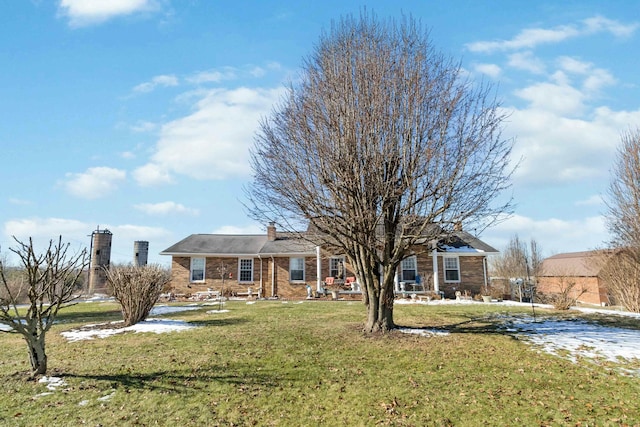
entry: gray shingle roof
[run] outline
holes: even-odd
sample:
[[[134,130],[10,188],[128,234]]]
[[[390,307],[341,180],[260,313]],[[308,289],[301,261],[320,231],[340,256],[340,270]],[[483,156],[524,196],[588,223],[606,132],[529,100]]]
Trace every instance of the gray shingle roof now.
[[[215,255],[227,256],[240,255],[265,255],[288,254],[315,254],[315,247],[309,242],[284,235],[279,235],[275,241],[269,241],[266,235],[232,235],[210,234],[193,234],[161,252],[160,255]]]
[[[237,256],[313,254],[315,253],[315,245],[308,241],[297,237],[289,233],[278,233],[276,241],[269,241],[266,235],[235,235],[213,234],[193,234],[166,249],[159,254],[163,255],[180,255]],[[476,254],[483,253],[498,253],[496,249],[470,234],[463,231],[459,231],[446,242],[439,243],[439,251],[444,252]]]
[[[232,235],[210,234],[193,234],[182,240],[161,252],[162,255],[200,254],[213,255],[252,255],[257,254],[267,241],[267,235]]]

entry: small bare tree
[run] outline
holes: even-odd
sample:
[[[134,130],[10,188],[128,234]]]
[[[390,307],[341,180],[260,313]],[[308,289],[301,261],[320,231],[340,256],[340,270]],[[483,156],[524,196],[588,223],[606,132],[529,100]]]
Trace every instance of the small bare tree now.
[[[516,234],[511,237],[509,242],[502,252],[491,260],[491,271],[492,275],[505,279],[506,282],[512,282],[521,284],[516,290],[516,297],[522,298],[523,291],[522,286],[528,289],[534,289],[536,281],[542,261],[541,249],[535,238],[530,240],[529,245]]]
[[[2,289],[0,296],[0,323],[7,325],[12,329],[8,332],[18,332],[25,340],[28,348],[32,376],[43,375],[47,372],[47,357],[45,349],[45,338],[60,309],[71,304],[77,295],[79,280],[88,264],[88,257],[85,249],[75,254],[68,253],[70,243],[63,244],[61,235],[56,243],[52,239],[45,253],[36,253],[31,237],[28,243],[21,242],[14,237],[18,247],[9,249],[20,259],[19,271],[9,272],[4,260],[0,258],[0,285]],[[18,295],[26,291],[28,301],[25,309],[18,306]],[[16,280],[9,279],[10,274]]]
[[[145,320],[158,299],[165,286],[170,280],[170,274],[167,269],[155,264],[151,264],[143,266],[112,266],[105,269],[107,281],[113,292],[114,297],[120,304],[125,326],[130,326]]]
[[[602,258],[601,268],[599,274],[599,278],[606,286],[607,291],[614,304],[619,305],[632,312],[640,313],[640,250],[635,250],[627,248],[623,250],[609,251],[607,255]]]
[[[455,226],[462,223],[480,230],[511,208],[509,200],[496,204],[497,197],[509,186],[511,141],[500,137],[505,114],[494,97],[492,88],[466,80],[459,64],[436,50],[422,26],[413,19],[380,21],[373,15],[362,13],[359,18],[349,16],[333,24],[328,32],[322,35],[312,54],[305,62],[298,83],[290,86],[286,98],[261,125],[251,154],[254,182],[248,190],[251,201],[250,215],[263,222],[276,222],[281,228],[296,232],[306,222],[314,232],[302,236],[346,256],[353,267],[363,290],[363,300],[367,309],[366,332],[383,332],[393,329],[394,278],[399,262],[415,251],[431,251],[430,242],[445,240],[455,233]]]
[[[539,299],[544,303],[552,304],[555,309],[560,310],[567,310],[576,305],[581,296],[587,292],[587,289],[583,286],[579,286],[575,278],[567,275],[556,275],[551,291],[544,294],[538,294]]]

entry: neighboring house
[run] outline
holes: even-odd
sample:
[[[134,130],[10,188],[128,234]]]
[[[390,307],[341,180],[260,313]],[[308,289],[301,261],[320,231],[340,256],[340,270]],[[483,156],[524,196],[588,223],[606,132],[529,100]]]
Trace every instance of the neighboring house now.
[[[606,252],[600,251],[584,251],[586,252],[562,253],[545,259],[542,263],[537,279],[537,294],[557,294],[569,290],[569,296],[577,297],[578,302],[600,305],[610,305],[606,284],[599,275],[605,264],[604,259]]]
[[[193,234],[161,252],[172,257],[171,285],[176,293],[193,293],[210,289],[218,291],[223,288],[235,295],[251,295],[260,297],[303,298],[307,296],[308,287],[317,294],[328,288],[325,284],[328,278],[334,278],[335,286],[340,284],[343,293],[360,294],[358,280],[344,255],[331,253],[294,234],[277,232],[275,225],[269,224],[266,235],[241,235]],[[487,281],[487,256],[498,253],[495,249],[468,233],[458,230],[453,237],[446,242],[439,243],[437,249],[425,251],[425,247],[416,247],[415,255],[409,256],[401,262],[397,274],[396,292],[405,294],[441,291],[448,297],[453,297],[457,290],[478,294]],[[351,278],[355,278],[355,284],[348,285]]]

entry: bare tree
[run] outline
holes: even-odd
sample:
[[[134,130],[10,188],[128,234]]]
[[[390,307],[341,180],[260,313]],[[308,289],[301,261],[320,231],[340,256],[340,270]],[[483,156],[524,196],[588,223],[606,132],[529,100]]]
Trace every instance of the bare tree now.
[[[640,285],[638,280],[640,269],[640,128],[622,133],[620,145],[617,150],[615,162],[611,172],[611,180],[605,201],[608,209],[606,216],[607,224],[611,237],[610,246],[615,249],[615,256],[611,256],[602,272],[606,279],[608,290],[617,303],[632,311],[640,311]]]
[[[45,339],[47,331],[51,328],[60,309],[71,304],[76,297],[80,277],[89,263],[86,249],[74,254],[68,253],[70,243],[63,244],[61,235],[56,243],[51,240],[45,253],[36,253],[31,237],[28,243],[24,243],[14,238],[18,247],[9,249],[20,259],[20,277],[18,282],[10,280],[5,262],[0,258],[0,285],[2,289],[0,300],[0,323],[7,325],[12,329],[8,332],[20,333],[27,344],[33,376],[46,374],[47,368],[47,356],[45,350]],[[26,309],[18,306],[18,295],[26,291],[27,297]],[[15,270],[11,275],[16,276]]]
[[[129,326],[145,320],[148,316],[151,310],[157,301],[165,286],[170,280],[170,274],[168,270],[158,265],[150,264],[143,266],[135,266],[131,265],[121,266],[112,266],[105,269],[107,281],[112,289],[114,297],[120,303],[125,327]]]
[[[581,296],[588,292],[588,289],[581,284],[579,285],[574,275],[568,272],[561,273],[556,272],[552,274],[554,277],[546,287],[544,294],[538,294],[539,299],[543,303],[551,304],[556,310],[567,310],[576,305]]]
[[[431,250],[431,244],[452,234],[456,224],[466,223],[480,229],[511,208],[511,200],[496,203],[498,195],[509,186],[511,142],[501,138],[501,126],[505,116],[487,85],[475,85],[465,79],[458,63],[435,50],[425,30],[413,19],[379,21],[374,15],[362,13],[359,18],[348,16],[333,24],[327,33],[323,33],[312,54],[304,62],[300,80],[289,86],[287,96],[261,124],[251,158],[255,181],[247,190],[251,200],[250,215],[261,221],[271,221],[292,232],[306,222],[315,235],[305,234],[313,243],[328,245],[346,256],[358,276],[368,314],[364,330],[370,332],[393,329],[394,274],[401,260],[414,250]]]
[[[618,148],[615,162],[611,172],[611,180],[608,191],[608,196],[605,201],[608,209],[606,217],[608,226],[612,239],[611,243],[615,247],[633,247],[640,248],[640,128],[633,131],[628,131],[622,134],[621,143]]]
[[[631,248],[626,248],[613,251],[609,251],[601,257],[601,266],[598,277],[606,286],[607,292],[613,304],[619,305],[632,312],[640,313],[640,250]]]
[[[491,261],[491,265],[492,275],[499,277],[514,283],[519,284],[515,289],[516,297],[521,299],[523,295],[523,291],[522,286],[528,289],[535,289],[536,280],[542,263],[542,257],[540,245],[532,238],[529,243],[520,239],[518,235],[514,234],[510,239],[506,247],[495,257]]]

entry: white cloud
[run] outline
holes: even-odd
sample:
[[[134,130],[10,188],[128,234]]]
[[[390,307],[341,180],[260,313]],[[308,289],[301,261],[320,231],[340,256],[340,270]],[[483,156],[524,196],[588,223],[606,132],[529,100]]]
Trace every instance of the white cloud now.
[[[87,199],[96,199],[107,195],[117,189],[119,183],[125,180],[126,176],[126,172],[122,170],[106,167],[95,167],[87,169],[85,173],[66,173],[67,181],[63,183],[66,190],[71,194],[75,196]]]
[[[519,215],[514,215],[505,221],[485,231],[481,238],[489,244],[500,250],[504,249],[511,238],[516,234],[523,240],[528,241],[534,238],[540,245],[544,255],[549,256],[556,253],[585,251],[604,247],[608,237],[604,218],[600,216],[587,217],[573,220],[564,220],[553,218],[536,219]]]
[[[590,33],[595,33],[604,31],[612,34],[617,37],[629,37],[638,29],[639,25],[638,23],[634,23],[626,25],[613,20],[608,19],[601,16],[597,16],[583,20],[586,27],[586,31]]]
[[[174,75],[160,75],[153,77],[150,81],[142,83],[138,85],[133,88],[133,92],[140,93],[147,93],[153,91],[157,87],[167,87],[178,86],[179,82],[178,78]]]
[[[486,75],[492,78],[496,78],[500,76],[502,70],[501,69],[498,65],[494,64],[488,64],[484,63],[482,64],[478,64],[474,65],[474,67],[475,71]]]
[[[511,39],[507,40],[485,41],[474,42],[466,45],[471,52],[490,53],[497,51],[504,51],[526,49],[530,49],[542,44],[548,44],[561,42],[568,39],[597,33],[606,32],[618,37],[629,37],[638,27],[637,23],[625,25],[620,22],[597,16],[585,20],[576,25],[565,25],[552,28],[529,28],[523,30]]]
[[[563,117],[551,112],[540,109],[513,110],[505,131],[507,135],[516,137],[513,159],[523,159],[513,178],[521,182],[553,184],[564,182],[574,182],[584,178],[597,179],[605,179],[607,172],[606,166],[613,158],[613,153],[618,140],[618,130],[611,122],[598,120],[592,121]]]
[[[138,185],[146,187],[173,183],[174,181],[170,174],[168,169],[163,168],[159,165],[150,163],[138,168],[133,171],[133,176]]]
[[[230,225],[222,226],[212,231],[212,234],[227,234],[231,235],[246,234],[266,234],[265,227],[258,224],[251,224],[244,226],[238,226]]]
[[[137,123],[129,128],[134,132],[139,133],[143,133],[152,132],[158,129],[158,125],[155,123],[147,121],[138,121]]]
[[[593,195],[588,198],[583,200],[580,200],[575,203],[576,206],[601,206],[605,204],[601,195]]]
[[[162,128],[156,150],[149,163],[134,172],[134,176],[142,186],[168,182],[173,174],[179,174],[202,180],[217,179],[225,179],[231,177],[245,177],[249,175],[248,153],[260,118],[267,115],[275,102],[279,99],[282,89],[263,89],[241,88],[229,90],[217,88],[201,92],[192,114],[165,124]]]
[[[199,215],[198,209],[188,208],[181,204],[170,201],[165,202],[155,203],[156,204],[146,203],[138,204],[134,205],[134,208],[145,213],[152,215],[184,214],[191,215]]]
[[[58,11],[59,15],[66,16],[69,20],[69,25],[73,27],[79,27],[103,23],[108,20],[119,16],[130,15],[135,13],[155,11],[159,9],[158,1],[151,0],[61,0],[59,4]]]
[[[606,70],[599,68],[595,68],[592,63],[577,60],[577,59],[565,56],[558,58],[558,63],[561,70],[577,75],[584,76],[584,80],[582,86],[583,90],[589,93],[593,93],[599,91],[602,87],[614,85],[616,83],[616,79]]]
[[[508,65],[514,68],[523,70],[528,71],[534,74],[541,74],[545,72],[545,65],[543,61],[535,56],[531,51],[526,51],[524,52],[517,52],[512,54],[508,56]]]
[[[91,230],[91,226],[76,220],[57,218],[31,218],[29,219],[19,219],[7,221],[4,225],[4,234],[8,236],[14,236],[21,240],[27,239],[30,237],[41,239],[56,239],[62,234],[64,242],[70,238],[75,239],[81,238],[84,239]]]
[[[530,108],[543,111],[551,112],[555,114],[571,116],[581,114],[584,110],[584,94],[580,91],[567,84],[560,83],[540,82],[516,91],[515,95],[529,102]]]
[[[232,67],[225,67],[221,70],[210,70],[206,71],[198,72],[184,79],[191,84],[218,83],[225,80],[231,80],[237,78],[237,70]]]
[[[22,241],[27,241],[31,237],[38,252],[43,251],[47,246],[50,240],[57,242],[58,237],[62,235],[62,242],[70,244],[70,250],[74,252],[89,248],[91,241],[91,232],[96,229],[96,224],[83,222],[75,219],[55,218],[29,218],[5,221],[3,229],[5,241],[2,245],[2,253],[9,255],[13,264],[19,262],[7,249],[16,247],[16,243],[9,236],[14,236]],[[137,240],[150,241],[149,262],[157,262],[166,264],[171,261],[157,255],[161,250],[174,243],[172,234],[164,228],[129,224],[100,224],[99,228],[102,230],[107,229],[113,233],[112,241],[111,260],[116,263],[128,263],[133,259],[133,242]]]

